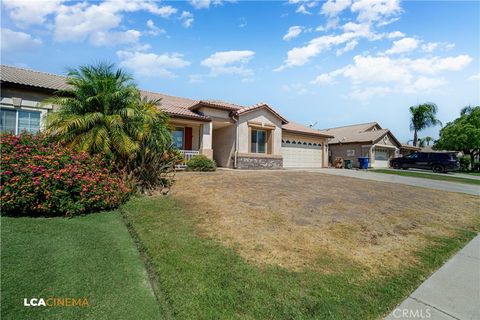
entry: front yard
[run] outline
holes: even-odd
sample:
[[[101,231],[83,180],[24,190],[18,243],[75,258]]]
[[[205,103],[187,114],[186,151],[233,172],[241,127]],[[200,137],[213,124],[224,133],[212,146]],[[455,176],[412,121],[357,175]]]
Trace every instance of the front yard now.
[[[212,173],[180,173],[170,196],[133,198],[118,211],[68,219],[2,218],[2,318],[105,319],[375,319],[388,313],[429,275],[480,231],[479,197],[314,173],[281,171],[266,172],[219,171]],[[80,296],[89,298],[90,306],[83,308],[23,308],[23,298]],[[134,242],[148,260],[147,267],[153,285],[151,289],[145,268]],[[121,216],[135,239],[130,238]]]
[[[480,231],[480,219],[476,213],[480,203],[477,197],[414,188],[313,173],[291,172],[255,172],[222,171],[214,173],[180,173],[172,195],[166,198],[137,199],[127,204],[123,209],[151,261],[158,279],[158,286],[173,316],[179,319],[292,319],[360,319],[377,318],[387,313],[432,272]]]

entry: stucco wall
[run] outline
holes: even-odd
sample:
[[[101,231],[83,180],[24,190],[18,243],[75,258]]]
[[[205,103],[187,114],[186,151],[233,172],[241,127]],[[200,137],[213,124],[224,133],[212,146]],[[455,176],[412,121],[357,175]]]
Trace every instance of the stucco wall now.
[[[45,122],[47,114],[53,110],[52,105],[44,105],[40,103],[51,96],[47,93],[40,91],[33,90],[29,89],[17,88],[12,88],[8,86],[2,86],[1,91],[1,95],[0,99],[2,107],[9,109],[24,110],[41,111],[40,122],[40,127],[41,129],[45,128]],[[18,100],[19,97],[22,100]]]
[[[235,138],[235,128],[234,124],[229,126],[213,130],[213,137],[212,135],[213,143],[213,157],[217,165],[221,167],[233,167],[233,162],[232,158],[234,154]]]
[[[269,111],[265,109],[259,109],[239,116],[239,148],[239,153],[250,153],[249,138],[249,128],[248,123],[249,121],[259,123],[267,124],[271,124],[275,125],[275,129],[273,131],[272,155],[281,155],[281,143],[282,137],[281,120]]]
[[[1,95],[2,98],[12,98],[14,97],[18,98],[22,98],[23,100],[35,102],[41,102],[46,99],[52,96],[44,92],[32,90],[31,89],[15,88],[8,87],[2,86]],[[42,108],[45,108],[50,109],[51,107],[42,106]]]
[[[214,118],[222,119],[226,119],[230,120],[231,119],[229,115],[231,113],[228,111],[222,110],[206,107],[202,107],[197,110],[207,116]]]
[[[381,137],[376,143],[376,145],[386,145],[391,146],[400,147],[395,141],[390,133],[387,133],[386,135],[388,138],[387,142],[385,144],[384,137],[386,136]]]

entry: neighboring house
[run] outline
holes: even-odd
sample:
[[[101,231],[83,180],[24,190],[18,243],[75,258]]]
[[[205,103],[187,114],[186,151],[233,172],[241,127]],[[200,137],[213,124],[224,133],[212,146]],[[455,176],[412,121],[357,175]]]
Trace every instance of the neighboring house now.
[[[420,147],[415,146],[407,144],[402,144],[400,150],[400,154],[401,156],[405,156],[413,152],[417,152],[422,150],[422,148]]]
[[[389,166],[389,159],[399,156],[402,145],[388,129],[383,129],[376,121],[371,123],[359,124],[320,130],[322,133],[335,136],[328,141],[330,151],[329,160],[331,164],[338,157],[353,160],[354,166],[358,166],[358,157],[369,157],[369,166],[375,168]]]
[[[322,167],[328,166],[328,147],[327,140],[333,136],[289,121],[264,102],[251,106],[243,106],[215,100],[195,100],[146,91],[142,91],[143,96],[153,99],[161,99],[158,107],[169,115],[175,145],[184,155],[186,160],[199,153],[215,160],[218,166],[236,168]],[[57,75],[2,65],[0,72],[1,90],[0,123],[1,131],[12,131],[18,134],[23,130],[34,132],[42,129],[46,114],[54,110],[52,106],[41,104],[43,100],[51,96],[56,90],[68,88],[65,77]]]

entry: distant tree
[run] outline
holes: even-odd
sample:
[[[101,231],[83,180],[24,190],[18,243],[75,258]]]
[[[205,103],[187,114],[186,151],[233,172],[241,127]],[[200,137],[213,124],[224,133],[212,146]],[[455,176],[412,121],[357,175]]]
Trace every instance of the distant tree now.
[[[417,143],[419,147],[424,148],[426,147],[426,139],[424,138],[418,138]]]
[[[434,146],[435,149],[461,151],[466,155],[470,155],[472,164],[474,163],[475,157],[480,154],[480,106],[473,107],[469,106],[461,109],[460,117],[451,122],[447,123],[447,125],[440,130],[440,136]]]
[[[426,141],[427,146],[430,146],[430,141],[431,143],[434,139],[432,137],[428,136],[423,139],[424,141],[425,143]]]
[[[411,119],[410,126],[410,130],[414,132],[413,141],[413,145],[417,147],[418,137],[418,132],[430,127],[437,125],[441,125],[441,122],[436,118],[436,114],[439,108],[433,103],[425,103],[418,105],[410,107]]]

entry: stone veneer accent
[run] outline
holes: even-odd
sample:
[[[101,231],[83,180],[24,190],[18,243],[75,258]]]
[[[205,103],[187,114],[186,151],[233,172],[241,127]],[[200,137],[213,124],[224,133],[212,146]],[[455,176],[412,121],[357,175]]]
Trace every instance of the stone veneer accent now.
[[[240,169],[283,169],[283,159],[280,157],[267,157],[245,156],[237,156],[237,168]]]

